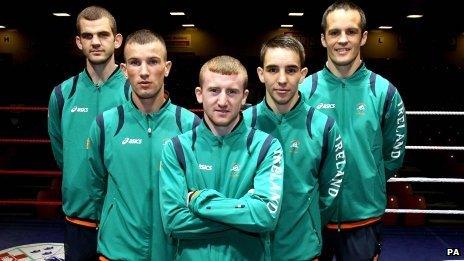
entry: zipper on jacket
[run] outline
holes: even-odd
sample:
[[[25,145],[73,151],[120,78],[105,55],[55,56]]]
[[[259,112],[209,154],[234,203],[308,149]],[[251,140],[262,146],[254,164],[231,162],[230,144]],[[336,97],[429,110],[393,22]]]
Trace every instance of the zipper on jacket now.
[[[346,92],[347,92],[346,88],[346,84],[345,80],[342,80],[342,95],[343,99],[342,99],[341,114],[340,116],[341,120],[340,122],[343,123],[345,122],[345,108],[344,110],[346,103]],[[337,206],[338,204],[337,211],[337,231],[340,232],[341,232],[341,204],[341,198],[339,198],[338,201]],[[338,192],[341,193],[341,191]]]
[[[224,155],[222,154],[224,138],[222,137],[216,137],[217,141],[217,147],[218,151],[217,155]],[[222,164],[223,158],[221,157],[219,157],[218,171],[215,173],[222,173]],[[215,185],[218,185],[223,177],[221,176],[223,175],[216,174],[215,179]]]
[[[101,94],[101,91],[99,86],[98,85],[94,86],[96,87],[97,93],[96,106],[96,110],[94,114],[94,117],[96,117],[101,113],[103,113],[103,111],[100,111],[99,102]]]
[[[152,148],[154,148],[153,143],[154,139],[151,139],[153,122],[151,115],[147,115],[147,121],[148,127],[147,132],[149,140],[149,161],[150,163],[148,167],[149,172],[147,173],[151,173],[150,178],[150,182],[154,180],[154,171],[152,171],[153,165]],[[149,218],[150,221],[148,225],[148,246],[147,244],[148,250],[148,256],[151,261],[152,257],[152,251],[153,231],[153,227],[154,225],[152,221],[153,221],[153,210],[152,208],[149,212],[150,217]],[[149,189],[149,196],[150,206],[153,206],[153,197],[154,189],[158,189],[159,188],[153,188],[153,189]]]
[[[149,115],[146,116],[147,121],[148,129],[147,128],[148,137],[151,138],[152,132],[152,125],[151,116]]]

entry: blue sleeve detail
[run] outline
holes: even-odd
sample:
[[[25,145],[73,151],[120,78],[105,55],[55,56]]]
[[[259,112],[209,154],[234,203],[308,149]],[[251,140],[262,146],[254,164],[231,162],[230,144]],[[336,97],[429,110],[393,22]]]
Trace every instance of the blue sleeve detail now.
[[[178,137],[177,136],[173,138],[172,139],[172,140],[176,156],[181,167],[184,172],[186,171],[186,167],[185,156],[183,151],[182,146]]]
[[[314,114],[315,109],[314,107],[310,107],[310,108],[307,114],[306,123],[307,130],[308,134],[311,139],[313,138],[312,135],[312,130],[311,132],[312,125],[311,127],[312,123],[312,118]]]
[[[104,155],[105,139],[105,131],[103,114],[99,114],[96,119],[97,124],[100,129],[100,141],[99,148],[100,154],[102,159],[104,159]]]
[[[271,143],[274,138],[272,135],[268,135],[268,137],[266,138],[260,151],[259,154],[257,162],[257,166],[259,166],[264,159],[271,145]]]
[[[117,107],[118,115],[118,124],[117,129],[114,135],[115,136],[117,135],[122,128],[124,124],[124,110],[122,105],[120,105]]]

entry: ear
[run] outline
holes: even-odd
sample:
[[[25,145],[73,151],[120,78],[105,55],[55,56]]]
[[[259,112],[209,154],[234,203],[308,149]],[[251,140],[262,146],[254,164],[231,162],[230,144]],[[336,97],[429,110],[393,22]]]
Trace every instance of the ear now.
[[[202,89],[201,87],[196,87],[195,89],[195,93],[197,101],[197,102],[201,104],[202,102],[203,104]]]
[[[244,93],[241,104],[242,106],[246,104],[247,96],[248,98],[249,91],[250,90],[246,89],[245,88]]]
[[[83,49],[81,41],[80,36],[76,36],[75,39],[76,46],[77,46],[79,50],[82,50]]]
[[[120,66],[120,67],[124,74],[127,80],[128,76],[127,69],[127,65],[125,63],[121,63]]]
[[[305,67],[301,69],[301,76],[299,82],[301,84],[305,78],[308,72],[308,68],[306,67]]]
[[[165,71],[164,76],[167,77],[168,77],[168,76],[170,72],[170,70],[172,66],[172,62],[170,61],[166,61],[165,67]]]
[[[323,47],[327,48],[327,44],[325,40],[325,36],[322,32],[321,35],[321,43],[323,46]]]
[[[115,45],[115,49],[117,49],[121,47],[123,42],[123,36],[119,33],[115,35],[115,39],[114,41]]]
[[[264,83],[264,78],[263,74],[264,72],[263,68],[259,67],[257,67],[257,74],[261,83]]]
[[[364,46],[367,40],[368,32],[367,30],[363,32],[361,40],[361,45],[359,46]]]

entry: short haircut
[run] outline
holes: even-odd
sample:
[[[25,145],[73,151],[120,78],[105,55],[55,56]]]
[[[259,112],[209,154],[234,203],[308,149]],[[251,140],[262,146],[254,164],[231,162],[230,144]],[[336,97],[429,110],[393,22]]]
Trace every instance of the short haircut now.
[[[113,15],[106,9],[102,7],[93,5],[95,6],[90,6],[81,11],[78,15],[76,21],[76,26],[78,34],[82,33],[81,32],[80,24],[79,22],[84,19],[87,20],[92,21],[100,19],[104,17],[108,18],[110,22],[110,27],[113,34],[114,35],[116,35],[117,31],[117,26],[116,21]]]
[[[248,81],[248,77],[247,70],[239,60],[230,56],[224,55],[220,55],[222,56],[217,56],[211,59],[204,64],[201,68],[199,75],[199,83],[201,87],[204,82],[204,75],[206,71],[208,71],[224,75],[240,75],[240,74],[244,76],[244,89],[248,88],[247,87]]]
[[[163,58],[167,61],[167,51],[165,42],[162,36],[147,29],[142,29],[134,32],[129,35],[126,39],[124,50],[127,45],[135,43],[138,44],[142,45],[154,42],[158,42],[162,45],[164,50],[164,54]]]
[[[288,35],[280,35],[270,39],[264,43],[262,45],[260,53],[260,59],[262,67],[264,64],[264,59],[267,51],[271,48],[278,48],[289,49],[297,53],[300,59],[300,66],[304,66],[305,62],[305,51],[304,47],[301,42],[292,36]]]
[[[367,22],[365,14],[363,10],[357,5],[349,1],[337,1],[328,7],[324,13],[322,19],[321,26],[322,34],[325,34],[325,32],[327,28],[327,16],[332,12],[339,9],[348,10],[354,10],[358,12],[360,16],[361,20],[361,22],[360,27],[362,32],[363,32],[367,30]]]

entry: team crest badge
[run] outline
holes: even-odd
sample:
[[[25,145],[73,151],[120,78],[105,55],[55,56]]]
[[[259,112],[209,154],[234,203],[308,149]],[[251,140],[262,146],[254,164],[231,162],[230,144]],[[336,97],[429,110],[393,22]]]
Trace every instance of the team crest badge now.
[[[300,142],[297,140],[293,140],[291,143],[290,148],[290,152],[293,153],[297,153],[299,149]]]
[[[363,103],[358,103],[356,107],[356,112],[357,114],[362,116],[365,115],[366,105]]]
[[[234,163],[230,171],[231,173],[229,174],[233,177],[237,177],[239,176],[240,166],[239,167],[238,163]]]

